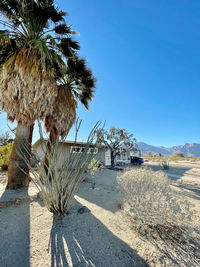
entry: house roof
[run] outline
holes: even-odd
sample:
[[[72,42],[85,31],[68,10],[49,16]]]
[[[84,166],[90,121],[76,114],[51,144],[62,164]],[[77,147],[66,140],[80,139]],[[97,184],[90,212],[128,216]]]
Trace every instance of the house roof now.
[[[77,145],[81,145],[83,146],[87,144],[87,142],[85,142],[75,141],[77,142],[69,140],[63,140],[65,141],[61,141],[58,143],[65,144]],[[38,139],[33,145],[33,146],[31,147],[36,148],[42,143],[42,139]],[[106,147],[105,145],[95,144],[91,144],[91,146],[95,146],[104,148]],[[43,141],[47,142],[49,140],[47,139],[43,139]]]

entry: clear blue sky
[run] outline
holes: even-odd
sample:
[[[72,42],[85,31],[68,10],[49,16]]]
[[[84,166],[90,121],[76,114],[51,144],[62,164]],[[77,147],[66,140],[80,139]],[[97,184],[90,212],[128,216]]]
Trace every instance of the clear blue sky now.
[[[200,1],[190,0],[103,0],[99,1],[89,0],[57,0],[57,4],[70,14],[65,20],[71,24],[74,30],[78,31],[81,35],[77,38],[81,46],[81,55],[85,57],[98,80],[94,101],[91,103],[89,112],[80,106],[77,112],[79,116],[83,121],[79,139],[84,140],[90,130],[97,120],[106,121],[106,127],[114,126],[124,128],[133,133],[138,140],[154,145],[170,146],[193,142],[200,143]],[[0,117],[0,122],[3,128],[6,122],[3,113]],[[73,140],[73,130],[67,138]],[[38,137],[35,130],[34,142]]]

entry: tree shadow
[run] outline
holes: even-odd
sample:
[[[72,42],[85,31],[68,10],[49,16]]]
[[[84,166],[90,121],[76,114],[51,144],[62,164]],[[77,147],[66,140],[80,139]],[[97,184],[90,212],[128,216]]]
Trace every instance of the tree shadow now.
[[[179,167],[170,167],[169,169],[164,171],[167,175],[169,179],[173,181],[172,185],[180,189],[184,189],[182,190],[181,190],[180,194],[198,200],[200,200],[200,188],[199,186],[194,184],[188,183],[186,181],[182,181],[183,176],[190,170],[191,170],[191,168]],[[156,171],[161,170],[163,169],[159,166],[151,165],[147,165],[149,166]],[[199,178],[199,174],[193,173],[190,174],[194,177],[196,177],[195,176]],[[189,173],[188,175],[190,175]],[[189,180],[188,181],[189,183]]]
[[[86,179],[86,181],[81,183],[77,193],[75,194],[78,196],[86,200],[114,213],[118,211],[121,200],[120,202],[121,197],[120,192],[118,185],[117,178],[120,174],[122,172],[107,169],[103,169],[96,173],[94,177],[92,178]]]
[[[117,178],[123,172],[106,169],[104,169],[97,173],[93,179],[87,179],[86,182],[81,184],[79,189],[77,195],[84,199],[101,207],[114,213],[120,209],[121,197],[119,188]],[[192,168],[175,167],[171,167],[167,170],[164,170],[169,179],[173,182],[173,186],[180,188],[186,189],[191,191],[191,193],[184,191],[183,193],[188,196],[195,199],[200,200],[200,189],[192,185],[182,184],[181,178]],[[155,171],[163,170],[161,166],[155,165],[146,166],[151,168]],[[129,166],[129,168],[139,168],[134,166]]]
[[[183,266],[192,267],[190,266],[196,267],[200,266],[200,230],[196,228],[193,228],[193,238],[188,231],[190,228],[189,226],[182,228],[178,227],[175,225],[171,226],[161,225],[157,225],[153,227],[147,227],[145,231],[145,237],[142,232],[141,238],[150,242],[161,252],[163,256],[161,259],[163,265],[161,266],[166,266],[165,259],[164,261],[164,256],[172,262],[174,266]]]
[[[124,242],[107,229],[97,218],[90,213],[85,213],[81,215],[72,211],[69,215],[64,218],[62,222],[58,221],[54,216],[53,223],[50,235],[50,244],[49,249],[51,252],[51,267],[70,266],[128,266],[135,266],[140,267],[149,266],[139,255]],[[75,200],[75,205],[78,209],[82,206],[79,202]]]
[[[173,184],[173,186],[176,186],[174,187],[185,189],[181,191],[180,194],[194,199],[196,200],[200,200],[200,188],[192,185],[182,184],[178,184],[180,185]]]
[[[9,206],[0,208],[0,266],[4,267],[20,267],[18,266],[29,267],[30,265],[30,213],[29,202],[24,203],[19,205],[19,201],[18,200],[8,203]],[[4,200],[12,199],[13,195],[17,197],[21,197],[22,193],[25,199],[28,197],[28,188],[24,189],[16,190],[5,190],[1,197],[1,201],[6,205],[6,203]]]
[[[176,181],[181,179],[191,168],[182,167],[178,167],[170,166],[169,169],[164,170],[161,166],[157,165],[146,165],[146,167],[150,167],[151,168],[155,171],[159,171],[160,170],[164,172],[165,172],[169,179],[173,180],[171,181]]]

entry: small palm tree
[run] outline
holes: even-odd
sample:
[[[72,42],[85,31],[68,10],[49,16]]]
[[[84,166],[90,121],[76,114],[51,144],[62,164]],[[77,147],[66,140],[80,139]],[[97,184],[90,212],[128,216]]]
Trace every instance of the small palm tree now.
[[[49,136],[49,141],[47,147],[48,151],[46,153],[44,161],[45,162],[46,170],[47,171],[49,163],[47,154],[48,155],[51,150],[52,145],[56,144],[57,140],[60,136],[63,138],[67,136],[76,119],[76,110],[79,100],[88,110],[89,106],[89,101],[91,101],[93,97],[96,79],[93,76],[91,70],[87,68],[86,63],[84,59],[79,59],[77,55],[74,54],[74,56],[68,59],[67,66],[65,70],[65,75],[59,81],[58,90],[58,94],[56,98],[54,103],[52,112],[45,118],[45,125],[46,131],[50,133]]]
[[[8,170],[8,180],[7,189],[15,189],[29,184],[26,180],[26,176],[21,169],[26,170],[27,168],[22,160],[19,156],[17,151],[20,150],[29,156],[27,152],[23,151],[24,143],[30,143],[30,131],[36,119],[43,119],[52,111],[53,105],[58,93],[58,88],[56,82],[56,78],[62,75],[62,69],[63,63],[62,56],[71,57],[79,47],[78,43],[71,39],[70,35],[74,33],[64,20],[65,13],[56,8],[53,0],[0,0],[0,13],[3,17],[0,22],[6,29],[0,31],[0,108],[7,113],[8,119],[12,121],[16,120],[18,124],[16,131],[17,138],[15,140]]]
[[[92,71],[86,67],[86,63],[84,59],[79,59],[77,55],[72,56],[74,57],[69,58],[67,63],[67,67],[63,73],[65,74],[58,82],[58,94],[55,100],[52,113],[48,115],[45,119],[45,125],[46,131],[50,133],[49,136],[49,140],[47,144],[47,149],[44,161],[46,171],[47,173],[49,164],[48,160],[48,156],[51,151],[52,145],[55,145],[58,141],[59,137],[63,138],[66,137],[70,130],[76,119],[76,110],[79,100],[88,110],[89,106],[89,101],[91,101],[93,97],[96,79],[92,76]]]
[[[65,75],[58,81],[58,94],[56,98],[54,103],[52,112],[45,118],[45,127],[48,133],[50,131],[50,141],[55,142],[60,135],[63,139],[69,132],[76,119],[76,110],[79,100],[85,107],[87,110],[89,107],[89,103],[92,99],[94,94],[95,83],[96,81],[93,75],[91,70],[87,68],[86,63],[84,59],[80,59],[77,55],[75,55],[67,60],[67,67],[65,71]]]

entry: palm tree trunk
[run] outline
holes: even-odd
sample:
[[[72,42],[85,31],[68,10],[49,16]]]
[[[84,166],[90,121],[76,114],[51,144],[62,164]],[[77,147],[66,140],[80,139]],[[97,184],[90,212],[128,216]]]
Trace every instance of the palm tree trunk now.
[[[31,155],[32,141],[33,135],[34,125],[33,123],[30,127],[30,131],[28,145],[29,149],[28,160],[30,164],[31,159]],[[26,179],[26,185],[28,186],[31,179],[30,178],[29,174],[30,170],[28,169],[27,168]]]
[[[53,146],[55,145],[57,140],[59,136],[58,132],[56,128],[53,128],[50,132],[49,139],[47,144],[45,157],[44,161],[46,174],[48,171],[49,164],[48,157],[47,155],[51,152],[52,145]]]
[[[8,167],[8,182],[6,188],[7,189],[15,189],[27,186],[29,185],[29,178],[27,180],[27,177],[29,177],[28,173],[28,167],[24,160],[23,159],[19,154],[19,152],[24,156],[22,157],[29,158],[30,154],[28,150],[31,148],[30,140],[32,139],[32,135],[31,131],[33,130],[33,126],[26,126],[19,123],[18,123],[16,131],[16,136],[10,158],[9,166]]]

